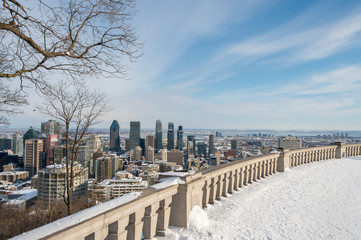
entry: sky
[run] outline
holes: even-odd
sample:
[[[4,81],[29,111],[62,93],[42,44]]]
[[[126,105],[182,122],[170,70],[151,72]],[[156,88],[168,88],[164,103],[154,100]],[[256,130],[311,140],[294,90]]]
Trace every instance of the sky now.
[[[309,129],[332,130],[361,130],[360,120],[361,114],[361,3],[357,1],[235,0],[228,1],[216,0],[137,0],[137,12],[132,21],[140,40],[144,45],[144,55],[135,62],[129,64],[128,79],[89,79],[88,84],[107,93],[113,110],[103,117],[103,122],[96,127],[109,127],[115,118],[122,128],[129,128],[129,121],[140,121],[142,128],[155,128],[155,121],[160,118],[165,128],[168,121],[189,129]],[[39,102],[39,98],[31,93],[30,105],[23,109],[25,114],[10,118],[13,127],[40,126],[40,122],[47,118],[32,110],[34,105]]]

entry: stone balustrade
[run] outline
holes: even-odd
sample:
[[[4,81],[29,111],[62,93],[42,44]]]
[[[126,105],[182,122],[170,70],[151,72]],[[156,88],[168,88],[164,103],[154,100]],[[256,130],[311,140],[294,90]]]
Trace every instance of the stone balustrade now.
[[[193,207],[197,205],[205,208],[211,204],[244,186],[278,172],[282,172],[291,167],[323,160],[361,155],[361,144],[346,145],[342,143],[335,143],[328,146],[316,147],[293,150],[283,149],[279,152],[231,162],[207,169],[192,175],[188,175],[180,178],[186,183],[172,186],[159,190],[149,188],[144,190],[138,198],[122,205],[100,213],[94,216],[86,217],[81,221],[47,233],[52,228],[58,229],[59,221],[71,220],[73,215],[33,230],[18,236],[12,239],[75,239],[96,240],[105,239],[109,240],[124,239],[141,239],[142,233],[145,239],[150,239],[157,235],[163,235],[165,230],[169,225],[187,228],[189,215]],[[81,212],[92,212],[92,207]]]

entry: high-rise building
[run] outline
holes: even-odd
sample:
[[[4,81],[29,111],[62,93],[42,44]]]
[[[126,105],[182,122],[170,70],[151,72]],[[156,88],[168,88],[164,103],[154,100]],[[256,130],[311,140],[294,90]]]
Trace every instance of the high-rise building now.
[[[24,147],[23,143],[23,139],[21,135],[19,133],[15,133],[17,134],[12,135],[13,145],[13,153],[16,154],[22,154],[24,150],[23,147]]]
[[[130,147],[130,140],[131,139],[127,138],[125,140],[125,151],[127,152],[131,150]]]
[[[237,138],[233,139],[231,141],[231,150],[237,150],[238,140]]]
[[[86,146],[87,146],[90,151],[96,151],[101,148],[101,141],[99,136],[94,134],[90,134],[92,135],[89,135],[85,141]]]
[[[28,131],[23,135],[23,143],[25,148],[25,140],[28,139],[39,139],[40,137],[40,133],[32,128],[31,126]]]
[[[196,147],[195,136],[193,135],[188,135],[187,138],[187,149],[188,155],[194,155],[195,157],[196,153]]]
[[[161,160],[167,160],[167,150],[166,149],[162,149],[158,151],[158,159]]]
[[[13,139],[10,137],[3,137],[5,138],[0,138],[0,151],[7,150],[12,150],[13,148]]]
[[[156,120],[156,131],[155,148],[156,150],[163,149],[162,136],[162,124],[160,120]]]
[[[61,136],[62,134],[62,127],[61,123],[58,122],[54,120],[49,120],[46,122],[41,123],[41,133],[47,135],[57,135]]]
[[[172,149],[174,150],[169,151],[167,154],[167,162],[174,162],[178,165],[183,165],[184,161],[183,163],[183,151]]]
[[[145,156],[146,151],[146,147],[145,140],[144,138],[140,138],[140,146],[142,149],[142,154],[141,152],[142,156]]]
[[[46,166],[55,164],[54,163],[54,147],[59,145],[58,136],[59,135],[48,135],[46,136],[45,149],[46,162]]]
[[[183,151],[183,128],[182,126],[178,126],[177,137],[177,149],[180,149],[178,150]]]
[[[145,137],[147,138],[146,139],[145,142],[147,148],[149,146],[155,148],[155,136],[153,135],[149,135]]]
[[[130,131],[129,135],[130,143],[130,148],[131,150],[137,148],[135,147],[140,146],[140,122],[138,121],[131,121],[130,124]]]
[[[218,131],[216,131],[216,137],[222,137],[222,133]]]
[[[66,171],[65,164],[61,164],[59,165],[50,165],[45,168],[40,170],[37,178],[38,198],[44,206],[49,206],[54,204],[58,201],[63,200],[63,196],[67,194],[65,188],[66,190]],[[76,166],[73,168],[74,174],[74,190],[72,193],[72,198],[79,198],[87,192],[88,188],[88,170],[83,168],[80,166]]]
[[[218,152],[213,153],[215,154],[211,156],[209,161],[209,165],[212,166],[216,166],[220,165],[220,152],[216,151]]]
[[[148,146],[146,150],[146,161],[150,162],[154,162],[154,148],[150,146]]]
[[[197,145],[197,152],[199,156],[202,155],[205,157],[207,156],[207,144],[203,142],[198,142]]]
[[[33,176],[38,174],[39,168],[41,165],[42,160],[43,156],[43,140],[35,139],[26,139],[25,142],[24,163],[24,167],[25,171],[28,171],[30,176]]]
[[[114,174],[112,170],[112,158],[108,157],[99,157],[96,161],[96,178],[98,182],[102,181],[106,179],[112,179],[114,176]]]
[[[135,148],[131,150],[130,154],[131,156],[131,160],[134,161],[138,161],[142,160],[142,148],[139,146],[135,147]]]
[[[171,122],[168,123],[167,141],[167,149],[170,150],[174,149],[174,124]]]
[[[120,127],[117,121],[115,120],[114,119],[110,127],[110,139],[109,150],[114,151],[120,151]]]
[[[210,135],[209,136],[209,155],[214,154],[215,152],[214,137],[214,135],[212,134]]]
[[[65,145],[61,145],[63,146],[55,146],[54,149],[54,163],[59,164],[63,163],[62,159],[65,157],[66,153],[66,149]]]

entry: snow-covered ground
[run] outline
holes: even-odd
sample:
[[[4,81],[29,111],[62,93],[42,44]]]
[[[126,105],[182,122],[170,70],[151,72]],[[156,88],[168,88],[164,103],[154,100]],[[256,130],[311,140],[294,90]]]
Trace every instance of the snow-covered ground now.
[[[361,239],[361,157],[355,157],[344,159],[335,159],[308,164],[291,169],[283,173],[278,173],[244,187],[204,210],[198,207],[193,208],[190,216],[188,229],[170,227],[166,232],[166,237],[161,239],[266,239],[348,239]]]

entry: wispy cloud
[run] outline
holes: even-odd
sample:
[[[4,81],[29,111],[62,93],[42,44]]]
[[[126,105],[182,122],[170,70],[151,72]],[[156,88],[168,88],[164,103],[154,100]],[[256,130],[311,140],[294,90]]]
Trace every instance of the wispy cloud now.
[[[332,19],[327,23],[314,26],[298,24],[297,27],[290,27],[290,23],[269,32],[238,43],[224,50],[217,58],[234,58],[238,61],[256,61],[271,57],[284,61],[287,60],[287,63],[298,63],[306,61],[324,58],[348,48],[351,48],[360,45],[359,38],[361,31],[361,11],[358,9],[351,14],[337,19]],[[292,31],[288,31],[285,29],[292,29]]]

